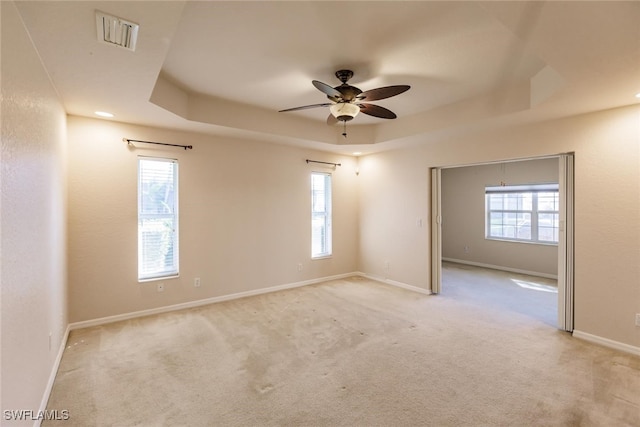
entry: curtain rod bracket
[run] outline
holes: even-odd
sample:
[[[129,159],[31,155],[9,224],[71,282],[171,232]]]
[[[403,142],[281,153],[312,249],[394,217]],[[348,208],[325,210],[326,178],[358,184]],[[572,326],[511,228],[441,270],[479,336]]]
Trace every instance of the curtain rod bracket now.
[[[124,141],[131,145],[132,142],[136,142],[141,143],[159,145],[177,147],[184,148],[185,152],[188,149],[193,149],[193,145],[187,145],[173,144],[158,142],[147,141],[130,139],[126,138],[123,138],[123,142]]]

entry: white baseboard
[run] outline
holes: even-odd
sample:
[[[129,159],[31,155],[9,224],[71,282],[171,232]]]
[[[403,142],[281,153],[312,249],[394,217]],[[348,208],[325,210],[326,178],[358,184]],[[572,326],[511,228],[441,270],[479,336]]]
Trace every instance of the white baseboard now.
[[[322,282],[344,278],[359,275],[356,272],[348,273],[297,282],[265,288],[198,300],[167,306],[116,315],[72,323],[68,326],[70,330],[74,330],[88,327],[95,326],[157,314],[202,306],[220,302],[284,290],[305,286]]]
[[[69,325],[67,325],[65,332],[60,344],[56,358],[52,367],[48,382],[47,383],[39,409],[39,414],[43,413],[46,409],[58,371],[66,346],[68,339],[70,331]],[[34,427],[40,427],[42,421],[43,420],[39,419],[34,422]]]
[[[356,274],[369,279],[377,281],[408,290],[419,293],[427,295],[431,295],[432,294],[430,290],[411,285],[401,282],[390,279],[377,277],[360,272]]]
[[[557,281],[558,276],[556,275],[531,271],[513,268],[495,265],[477,262],[443,257],[442,261],[474,266],[517,273],[521,274],[552,279],[556,279]]]
[[[574,330],[572,335],[577,338],[597,344],[614,349],[635,355],[640,357],[640,347],[630,345],[591,334],[582,331]]]

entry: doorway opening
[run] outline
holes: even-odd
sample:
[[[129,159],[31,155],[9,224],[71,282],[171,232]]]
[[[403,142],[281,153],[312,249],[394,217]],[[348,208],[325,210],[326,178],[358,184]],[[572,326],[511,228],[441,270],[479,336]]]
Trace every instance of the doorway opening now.
[[[530,314],[537,306],[541,320],[556,325],[560,330],[573,331],[573,153],[552,156],[451,167],[433,168],[431,172],[432,205],[431,220],[431,291],[436,294],[444,291],[448,294],[455,293],[462,298],[477,294],[475,298]],[[478,275],[477,285],[466,290],[461,287],[473,272]],[[490,276],[496,283],[495,289],[486,288]],[[452,283],[450,277],[457,277],[461,282]],[[496,293],[501,288],[505,293]],[[555,187],[555,201],[552,191]]]

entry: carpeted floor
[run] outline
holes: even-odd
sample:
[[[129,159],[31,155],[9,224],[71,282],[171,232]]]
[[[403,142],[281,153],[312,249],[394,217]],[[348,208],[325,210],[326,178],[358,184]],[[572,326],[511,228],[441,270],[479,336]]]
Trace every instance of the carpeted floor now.
[[[448,262],[443,262],[443,270],[441,295],[462,302],[477,304],[487,308],[522,314],[532,319],[541,321],[552,327],[557,327],[558,312],[558,299],[557,280],[526,275]]]
[[[69,410],[69,421],[46,421],[42,425],[91,426],[561,426],[640,426],[640,358],[577,340],[529,314],[461,296],[461,290],[446,282],[441,296],[422,295],[359,277],[355,277],[212,305],[75,331],[71,333],[47,409]]]

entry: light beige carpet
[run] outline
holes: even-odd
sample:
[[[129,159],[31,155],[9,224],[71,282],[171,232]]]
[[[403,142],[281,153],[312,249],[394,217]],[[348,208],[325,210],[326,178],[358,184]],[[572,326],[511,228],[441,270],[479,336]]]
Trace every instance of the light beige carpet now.
[[[47,409],[69,410],[70,421],[45,421],[42,425],[89,426],[406,426],[640,426],[640,358],[583,342],[527,315],[448,296],[426,296],[358,277],[285,291],[71,332]]]
[[[539,320],[555,328],[558,324],[558,299],[557,280],[532,276],[449,262],[443,262],[443,270],[441,295],[462,302],[466,302],[492,309],[518,313],[535,320]]]

